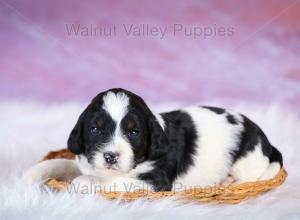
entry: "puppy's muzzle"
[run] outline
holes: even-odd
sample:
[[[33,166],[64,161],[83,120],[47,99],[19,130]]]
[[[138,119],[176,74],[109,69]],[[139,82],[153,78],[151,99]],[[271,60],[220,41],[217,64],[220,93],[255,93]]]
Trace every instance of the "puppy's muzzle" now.
[[[119,154],[118,153],[110,152],[106,152],[103,154],[105,162],[110,165],[116,164],[118,161]]]

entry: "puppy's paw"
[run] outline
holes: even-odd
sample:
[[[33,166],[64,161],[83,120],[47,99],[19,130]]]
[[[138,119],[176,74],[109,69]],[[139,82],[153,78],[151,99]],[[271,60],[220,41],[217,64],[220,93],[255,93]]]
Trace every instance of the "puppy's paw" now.
[[[29,169],[24,173],[22,178],[25,182],[29,184],[42,183],[51,178],[57,179],[69,182],[81,174],[81,173],[75,161],[71,160],[63,159],[54,159],[52,160],[42,161]]]
[[[37,184],[41,184],[46,181],[46,180],[50,178],[47,174],[47,170],[42,166],[39,165],[41,164],[37,164],[29,169],[25,172],[23,173],[22,178],[22,179],[26,184],[31,185]]]

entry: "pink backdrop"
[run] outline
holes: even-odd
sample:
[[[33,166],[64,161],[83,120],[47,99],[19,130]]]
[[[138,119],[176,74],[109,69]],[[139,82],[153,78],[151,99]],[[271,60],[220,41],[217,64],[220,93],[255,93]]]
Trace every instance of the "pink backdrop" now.
[[[152,103],[177,102],[189,104],[206,100],[217,99],[236,102],[247,100],[263,103],[279,103],[300,109],[300,2],[289,0],[261,1],[257,0],[241,1],[236,0],[230,1],[147,1],[72,1],[50,0],[44,1],[2,0],[0,4],[0,49],[0,99],[32,99],[45,102],[70,101],[87,101],[100,91],[113,87],[123,87],[136,92]],[[107,30],[116,25],[116,35],[106,36],[99,34],[95,36],[68,34],[67,26],[72,24],[86,26],[92,25]],[[164,37],[152,35],[142,36],[127,36],[123,26],[130,27],[130,25],[142,27],[142,24],[167,30]],[[225,35],[219,34],[188,36],[182,31],[174,34],[174,24],[182,25],[187,30],[204,30],[204,26],[211,29],[230,28],[233,33]]]

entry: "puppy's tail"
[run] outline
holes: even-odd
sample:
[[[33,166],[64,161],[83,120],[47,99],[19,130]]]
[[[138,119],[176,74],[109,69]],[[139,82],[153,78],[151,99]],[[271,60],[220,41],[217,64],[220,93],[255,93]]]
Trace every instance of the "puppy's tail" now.
[[[283,165],[283,162],[282,155],[274,146],[270,146],[272,147],[272,152],[269,158],[270,162],[269,166],[268,167],[259,179],[262,180],[266,180],[274,178],[278,173]]]

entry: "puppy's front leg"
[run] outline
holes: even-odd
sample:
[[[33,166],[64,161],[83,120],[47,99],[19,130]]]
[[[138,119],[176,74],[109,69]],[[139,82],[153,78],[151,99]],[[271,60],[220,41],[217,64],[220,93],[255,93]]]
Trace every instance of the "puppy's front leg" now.
[[[23,174],[22,178],[26,183],[30,184],[39,183],[46,180],[50,178],[53,178],[66,181],[70,181],[72,180],[81,174],[81,173],[75,161],[71,160],[63,159],[54,159],[50,160],[42,161],[29,169],[24,173]]]

